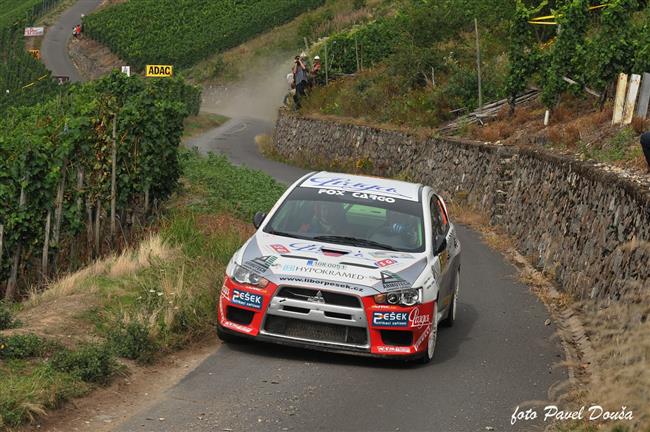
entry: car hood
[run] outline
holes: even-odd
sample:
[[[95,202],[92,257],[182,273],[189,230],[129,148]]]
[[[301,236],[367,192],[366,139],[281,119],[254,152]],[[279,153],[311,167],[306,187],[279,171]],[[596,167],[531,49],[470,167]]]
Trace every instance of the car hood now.
[[[355,293],[359,295],[372,295],[412,287],[424,269],[427,261],[425,253],[410,253],[381,250],[298,239],[268,234],[259,230],[242,249],[238,262],[245,267],[262,275],[275,284],[319,288],[345,293]]]

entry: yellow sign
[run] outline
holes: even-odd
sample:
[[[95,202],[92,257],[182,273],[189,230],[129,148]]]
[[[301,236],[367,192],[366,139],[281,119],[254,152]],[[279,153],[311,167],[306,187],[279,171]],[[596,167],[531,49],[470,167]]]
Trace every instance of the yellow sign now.
[[[36,49],[28,49],[29,53],[36,59],[39,60],[41,57],[40,50]]]
[[[173,74],[173,66],[169,65],[146,65],[146,77],[171,77]]]

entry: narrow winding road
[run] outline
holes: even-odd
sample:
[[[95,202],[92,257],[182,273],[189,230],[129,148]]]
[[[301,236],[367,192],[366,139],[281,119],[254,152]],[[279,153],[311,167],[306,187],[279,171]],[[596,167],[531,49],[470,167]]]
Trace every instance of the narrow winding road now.
[[[475,232],[461,225],[458,231],[463,247],[463,269],[458,323],[453,328],[441,330],[434,362],[424,367],[254,343],[221,346],[177,385],[166,392],[161,399],[116,427],[118,431],[411,431],[464,432],[520,430],[529,431],[542,430],[545,425],[531,422],[510,426],[510,419],[516,406],[532,401],[544,401],[552,384],[566,379],[566,370],[554,366],[565,357],[555,338],[553,325],[545,326],[547,311],[529,289],[516,281],[516,270],[497,253],[486,246]],[[235,163],[265,171],[280,181],[288,183],[303,175],[305,170],[265,159],[259,154],[254,141],[255,134],[271,132],[273,123],[251,118],[237,118],[189,142],[203,153],[216,152],[225,154]],[[98,6],[101,0],[80,0],[48,31],[43,46],[43,60],[54,75],[66,75],[76,82],[80,78],[67,53],[66,47],[72,28],[82,16]]]
[[[54,25],[48,28],[41,47],[42,60],[47,68],[51,71],[53,76],[68,76],[71,82],[77,82],[82,80],[80,74],[70,58],[67,48],[68,42],[72,36],[72,30],[74,26],[80,23],[81,15],[89,14],[101,4],[102,0],[79,0],[62,14]]]
[[[541,430],[544,425],[529,423],[510,426],[510,419],[515,407],[529,401],[546,400],[548,389],[553,383],[566,379],[565,371],[553,366],[565,356],[553,337],[554,326],[545,326],[547,311],[526,286],[516,282],[516,271],[500,255],[483,244],[478,234],[460,225],[459,236],[463,245],[463,271],[458,324],[450,329],[441,329],[435,361],[428,366],[417,366],[254,343],[223,345],[153,406],[127,420],[115,430],[124,431],[419,431],[454,432],[496,430]],[[254,140],[255,134],[271,131],[271,123],[253,119],[235,119],[193,140],[188,144],[204,153],[217,152],[225,154],[235,163],[262,170],[284,182],[291,182],[304,174],[304,170],[265,159],[258,153]]]

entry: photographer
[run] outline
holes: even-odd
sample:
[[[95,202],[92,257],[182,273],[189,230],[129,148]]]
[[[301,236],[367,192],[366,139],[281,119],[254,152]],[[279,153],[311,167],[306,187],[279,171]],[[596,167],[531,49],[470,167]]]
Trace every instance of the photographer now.
[[[294,78],[296,93],[295,91],[294,100],[296,109],[300,109],[300,98],[306,96],[305,92],[305,88],[307,84],[308,76],[308,71],[303,60],[300,56],[296,56],[294,60],[294,64],[292,70]]]

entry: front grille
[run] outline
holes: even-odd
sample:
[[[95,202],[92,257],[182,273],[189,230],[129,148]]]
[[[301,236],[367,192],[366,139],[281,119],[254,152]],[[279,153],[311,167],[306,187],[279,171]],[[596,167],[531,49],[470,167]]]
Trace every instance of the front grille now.
[[[226,313],[227,319],[233,322],[244,325],[249,325],[252,321],[255,312],[231,306],[228,306]]]
[[[367,334],[364,328],[322,323],[269,315],[266,320],[265,327],[266,332],[278,335],[311,340],[336,343],[356,345],[367,345]]]
[[[412,345],[412,341],[413,337],[411,331],[385,330],[381,330],[381,334],[384,345],[393,346],[408,346]]]
[[[276,297],[280,297],[306,301],[309,297],[316,297],[320,291],[325,304],[356,308],[362,308],[360,298],[354,296],[324,291],[316,289],[292,287],[282,287],[279,291]]]

